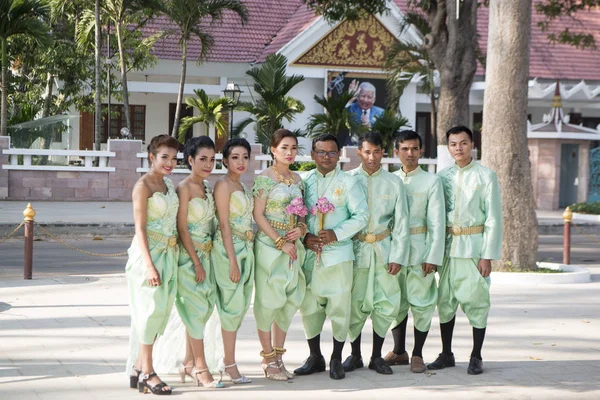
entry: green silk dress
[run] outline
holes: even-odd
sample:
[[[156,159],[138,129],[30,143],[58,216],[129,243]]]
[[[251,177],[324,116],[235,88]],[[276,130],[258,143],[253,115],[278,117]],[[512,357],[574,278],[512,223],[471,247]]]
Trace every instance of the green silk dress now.
[[[129,258],[126,267],[126,276],[129,294],[132,329],[132,336],[131,340],[141,344],[153,344],[157,336],[163,333],[171,312],[177,290],[177,266],[179,251],[177,244],[176,218],[179,205],[178,198],[171,179],[163,178],[167,188],[167,195],[157,191],[147,201],[147,219],[146,228],[150,253],[153,263],[161,278],[161,285],[156,287],[150,286],[147,281],[147,268],[144,262],[141,249],[135,236],[128,251]]]
[[[306,286],[304,274],[302,270],[306,252],[301,240],[296,240],[297,260],[291,264],[289,256],[282,251],[277,249],[272,239],[260,230],[256,235],[254,252],[256,259],[254,313],[258,330],[270,332],[273,322],[286,333],[294,315],[299,308],[305,295]],[[302,182],[288,186],[282,182],[276,182],[267,176],[259,176],[254,180],[253,192],[254,198],[266,198],[266,206],[264,214],[279,235],[285,236],[287,230],[292,228],[289,215],[285,213],[285,209],[290,203],[292,199],[303,196],[303,186]],[[287,229],[278,229],[274,226],[290,225]]]
[[[190,336],[195,339],[203,339],[204,333],[204,328],[214,309],[216,297],[216,291],[210,256],[210,250],[212,243],[212,235],[214,228],[215,208],[213,195],[208,185],[208,181],[204,181],[205,198],[194,198],[189,201],[188,207],[187,226],[195,249],[206,275],[203,283],[196,282],[196,274],[192,259],[182,245],[180,245],[177,298],[175,303],[179,314]]]
[[[214,236],[211,257],[213,271],[217,288],[216,302],[223,329],[227,331],[237,331],[241,324],[250,304],[254,280],[254,257],[252,235],[252,222],[253,200],[252,194],[244,186],[244,191],[235,191],[230,195],[229,216],[229,222],[232,232],[233,243],[237,261],[241,276],[238,283],[232,282],[229,275],[230,265],[229,258],[225,249],[220,228],[218,226]]]

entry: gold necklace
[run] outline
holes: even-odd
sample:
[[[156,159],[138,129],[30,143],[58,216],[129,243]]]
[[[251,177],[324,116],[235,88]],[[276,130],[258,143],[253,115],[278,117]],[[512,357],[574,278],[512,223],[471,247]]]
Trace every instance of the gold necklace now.
[[[287,179],[283,177],[283,176],[273,164],[272,168],[279,181],[282,182],[288,186],[290,186],[294,183],[295,179],[293,173],[291,173],[291,177]]]

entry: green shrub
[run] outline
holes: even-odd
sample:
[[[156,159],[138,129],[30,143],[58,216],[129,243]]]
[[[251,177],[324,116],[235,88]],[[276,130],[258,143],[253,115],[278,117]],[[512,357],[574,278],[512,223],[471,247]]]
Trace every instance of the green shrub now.
[[[572,212],[587,214],[600,215],[600,202],[596,202],[592,203],[577,203],[570,206],[569,207]]]
[[[300,163],[300,165],[298,169],[298,171],[308,171],[312,170],[316,168],[316,164],[313,162],[302,162],[304,163]]]

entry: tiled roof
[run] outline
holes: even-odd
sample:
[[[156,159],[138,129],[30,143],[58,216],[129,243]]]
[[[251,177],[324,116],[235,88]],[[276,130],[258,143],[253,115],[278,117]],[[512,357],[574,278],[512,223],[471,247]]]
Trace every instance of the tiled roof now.
[[[232,63],[247,63],[263,61],[266,56],[278,51],[311,24],[317,18],[301,0],[243,0],[249,12],[248,25],[242,26],[238,17],[232,13],[226,13],[222,22],[214,24],[208,29],[215,39],[215,47],[205,61]],[[537,26],[537,22],[542,20],[542,16],[533,10],[530,64],[530,76],[540,78],[581,80],[579,79],[600,80],[600,50],[583,50],[567,45],[553,45],[548,42],[546,35]],[[580,30],[582,25],[587,31],[595,34],[596,41],[600,48],[600,9],[577,13],[576,20],[570,17],[563,17],[552,23],[552,30],[558,32],[570,26],[572,31]],[[158,42],[153,51],[159,59],[180,59],[181,55],[176,35]],[[478,13],[478,31],[480,39],[480,46],[485,52],[487,43],[489,10],[485,7],[480,7]],[[175,25],[163,16],[152,20],[145,29],[147,34],[163,30],[176,29]],[[188,60],[195,60],[200,52],[199,40],[192,40],[188,48]],[[407,0],[394,0],[403,11],[407,9]],[[483,76],[484,70],[479,66],[477,74]]]

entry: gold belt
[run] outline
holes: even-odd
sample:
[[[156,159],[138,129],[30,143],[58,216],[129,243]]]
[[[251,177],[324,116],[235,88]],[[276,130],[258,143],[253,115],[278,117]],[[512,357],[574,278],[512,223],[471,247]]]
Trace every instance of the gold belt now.
[[[414,235],[423,234],[427,233],[427,227],[425,226],[419,226],[421,227],[416,227],[410,228],[410,235]]]
[[[174,247],[177,243],[178,239],[177,235],[170,236],[170,237],[160,233],[153,231],[147,231],[147,237],[150,239],[154,240],[154,241],[162,243],[170,247]]]
[[[485,226],[482,225],[478,226],[467,227],[453,226],[448,226],[447,228],[447,232],[448,234],[452,234],[454,236],[466,235],[470,235],[482,233],[484,232],[484,227]]]
[[[268,221],[273,228],[276,229],[287,231],[288,231],[294,228],[291,224],[284,223],[279,221],[269,220]]]
[[[245,241],[252,241],[254,236],[253,232],[252,230],[248,230],[244,232],[239,231],[235,230],[232,229],[231,231],[232,235],[234,235]]]
[[[203,242],[199,242],[194,240],[192,240],[193,245],[196,250],[205,253],[210,253],[210,252],[212,248],[212,241]]]
[[[363,233],[359,233],[354,236],[355,239],[362,242],[371,243],[377,242],[382,240],[386,238],[391,235],[391,231],[389,228],[384,231],[378,234],[370,233],[365,234]]]

